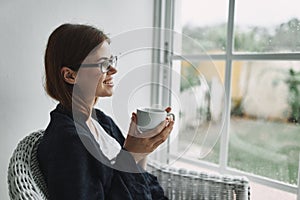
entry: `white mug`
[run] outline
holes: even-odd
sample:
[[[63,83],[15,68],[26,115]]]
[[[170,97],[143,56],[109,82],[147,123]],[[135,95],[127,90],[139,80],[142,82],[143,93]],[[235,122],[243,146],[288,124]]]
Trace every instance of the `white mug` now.
[[[150,108],[138,108],[137,111],[137,127],[140,132],[145,132],[153,129],[159,125],[159,124],[165,120],[167,116],[172,116],[173,119],[175,119],[175,115],[172,113],[167,113],[164,109]]]

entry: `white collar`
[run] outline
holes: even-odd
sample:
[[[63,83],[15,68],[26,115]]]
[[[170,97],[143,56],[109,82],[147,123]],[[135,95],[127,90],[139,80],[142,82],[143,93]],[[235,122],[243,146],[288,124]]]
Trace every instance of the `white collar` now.
[[[110,161],[114,160],[119,153],[121,149],[121,145],[116,141],[116,139],[109,135],[102,127],[99,123],[99,122],[92,118],[92,122],[96,128],[98,132],[98,138],[93,134],[95,139],[96,139],[102,152]]]

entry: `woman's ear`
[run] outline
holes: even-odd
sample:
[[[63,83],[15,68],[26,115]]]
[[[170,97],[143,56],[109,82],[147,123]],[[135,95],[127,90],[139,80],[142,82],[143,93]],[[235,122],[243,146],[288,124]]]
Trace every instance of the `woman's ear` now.
[[[63,78],[65,82],[66,82],[73,85],[75,84],[76,75],[77,73],[71,69],[67,67],[62,67],[61,72]]]

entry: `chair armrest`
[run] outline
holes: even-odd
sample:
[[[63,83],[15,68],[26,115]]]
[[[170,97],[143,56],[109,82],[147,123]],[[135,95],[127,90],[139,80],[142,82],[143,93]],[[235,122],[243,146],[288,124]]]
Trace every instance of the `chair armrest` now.
[[[154,175],[157,176],[158,180],[163,188],[166,196],[170,199],[198,199],[235,200],[246,200],[250,199],[250,189],[249,182],[247,178],[243,176],[236,176],[215,174],[211,174],[198,171],[192,171],[185,169],[181,168],[167,167],[162,167],[156,164],[152,163],[147,163],[147,170]]]

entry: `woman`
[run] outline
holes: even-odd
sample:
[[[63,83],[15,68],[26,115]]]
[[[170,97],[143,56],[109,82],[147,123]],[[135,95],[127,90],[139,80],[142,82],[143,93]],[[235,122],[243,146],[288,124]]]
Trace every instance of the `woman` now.
[[[135,200],[142,199],[165,199],[162,189],[154,176],[144,171],[141,166],[147,155],[153,151],[167,139],[173,127],[174,121],[168,118],[152,131],[140,135],[136,128],[136,113],[132,114],[130,125],[126,140],[112,119],[99,110],[93,108],[98,98],[112,96],[113,92],[113,75],[117,73],[116,66],[116,57],[112,56],[110,50],[110,42],[107,36],[101,31],[91,26],[75,24],[62,24],[49,37],[45,55],[45,90],[51,97],[59,102],[56,108],[50,113],[51,119],[38,148],[38,157],[41,170],[46,182],[50,199],[74,200],[129,199]],[[168,113],[171,108],[166,108]]]

